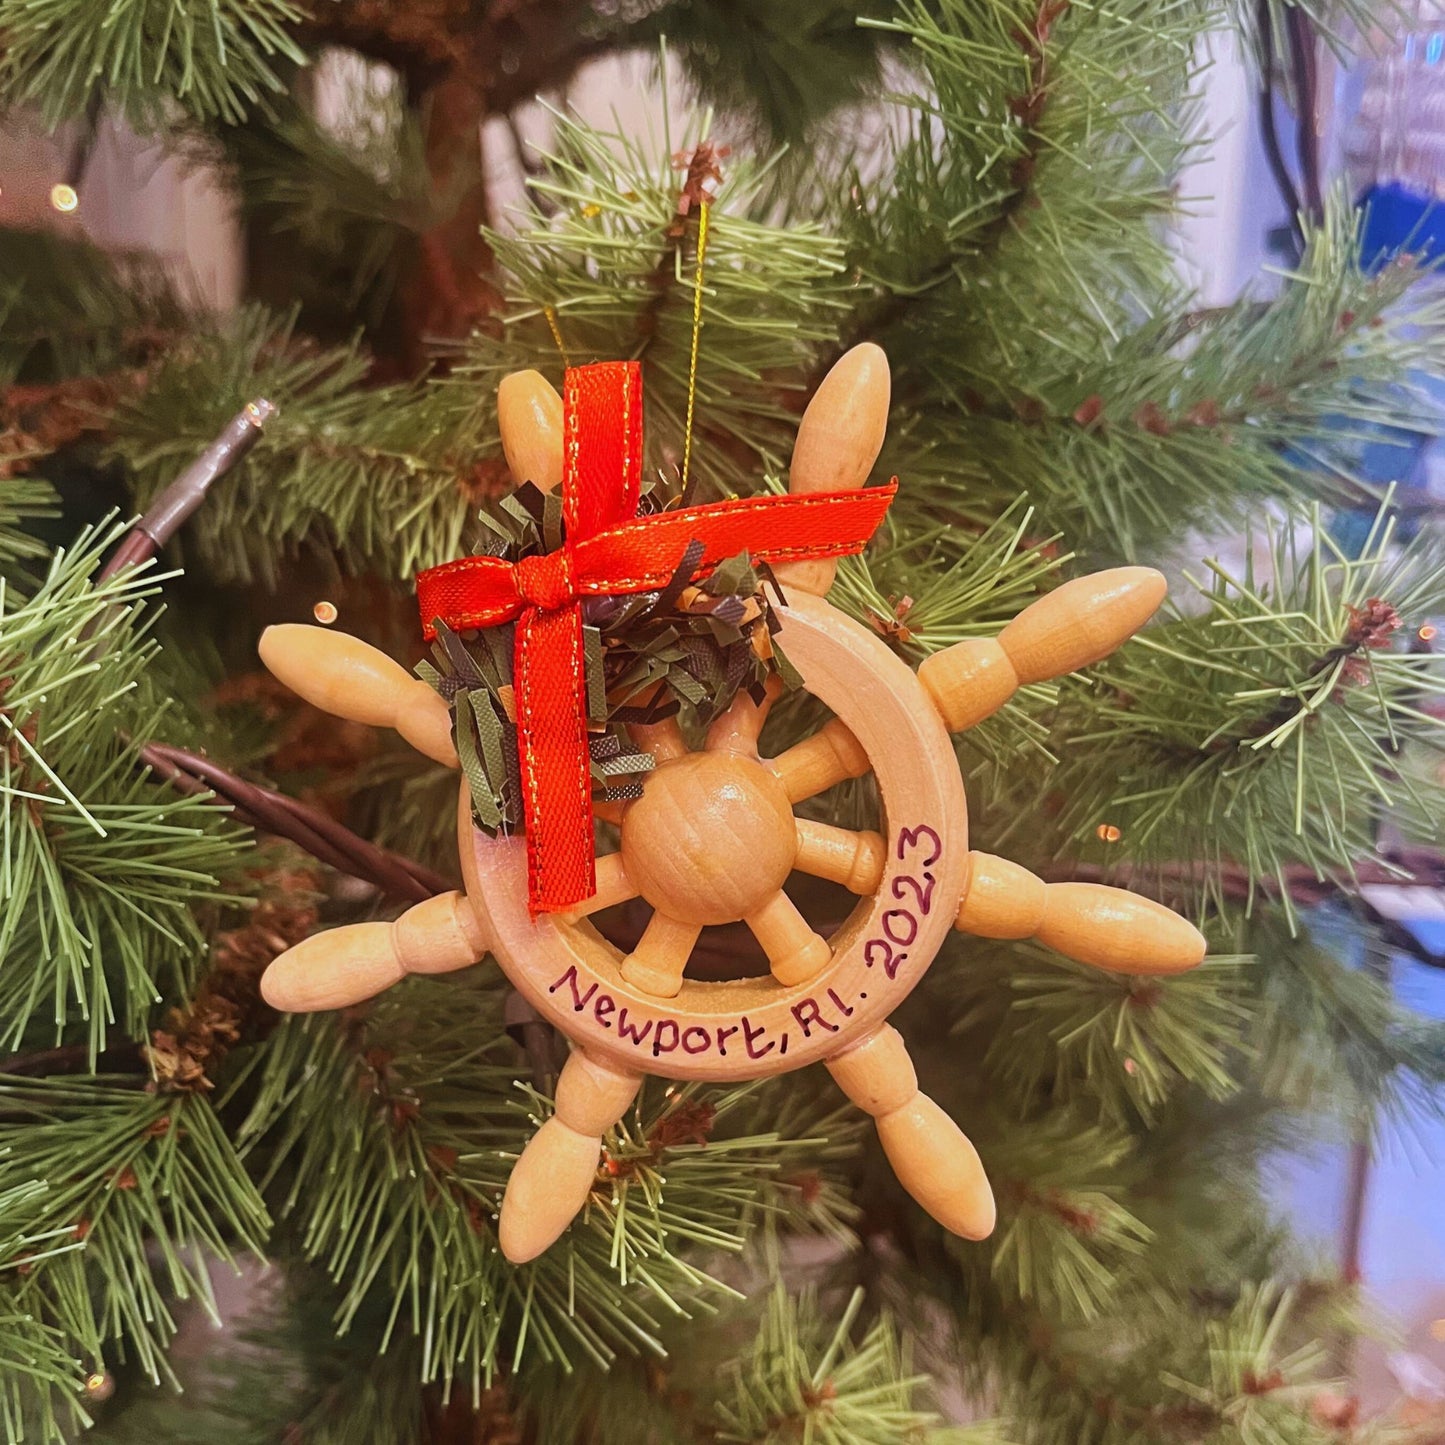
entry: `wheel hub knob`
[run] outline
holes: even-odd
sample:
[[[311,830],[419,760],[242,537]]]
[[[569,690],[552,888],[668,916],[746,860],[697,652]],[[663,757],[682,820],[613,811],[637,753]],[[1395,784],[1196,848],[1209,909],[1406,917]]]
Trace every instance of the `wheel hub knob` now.
[[[751,914],[783,885],[793,867],[797,845],[791,806],[781,782],[757,761],[730,753],[693,753],[663,762],[649,775],[642,797],[628,806],[621,825],[621,845],[627,875],[652,907],[682,922],[699,925],[735,923]]]

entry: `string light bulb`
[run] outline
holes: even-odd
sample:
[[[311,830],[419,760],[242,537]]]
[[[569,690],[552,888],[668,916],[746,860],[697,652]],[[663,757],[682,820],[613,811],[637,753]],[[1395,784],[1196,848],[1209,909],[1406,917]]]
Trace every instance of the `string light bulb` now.
[[[335,622],[339,614],[338,609],[333,602],[323,600],[316,603],[313,608],[313,614],[318,623],[329,626]]]
[[[1434,639],[1438,630],[1436,626],[1432,624],[1425,624],[1420,627],[1417,634],[1420,640],[1428,642]]]
[[[1115,825],[1108,823],[1101,823],[1095,830],[1097,838],[1107,843],[1114,843],[1120,840],[1122,835],[1120,829]]]
[[[108,1371],[98,1370],[91,1373],[86,1377],[83,1389],[87,1399],[94,1402],[103,1402],[111,1398],[115,1391],[115,1379]]]
[[[49,198],[52,208],[59,212],[66,213],[74,212],[78,208],[79,198],[75,189],[67,183],[57,183],[51,187]]]

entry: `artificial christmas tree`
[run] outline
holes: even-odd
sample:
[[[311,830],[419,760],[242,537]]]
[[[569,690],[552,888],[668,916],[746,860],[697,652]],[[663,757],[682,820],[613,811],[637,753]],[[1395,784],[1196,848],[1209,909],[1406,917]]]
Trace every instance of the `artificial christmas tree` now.
[[[1438,306],[1408,263],[1367,274],[1347,208],[1333,205],[1275,298],[1201,312],[1176,280],[1166,241],[1197,41],[1231,6],[965,0],[868,14],[828,6],[666,7],[642,17],[603,7],[170,7],[167,19],[56,0],[0,8],[6,96],[70,114],[104,92],[228,174],[246,214],[256,298],[233,315],[197,315],[142,262],[36,234],[2,236],[0,831],[0,1417],[8,1438],[241,1442],[983,1441],[1287,1445],[1401,1437],[1335,1407],[1330,1348],[1354,1329],[1353,1286],[1294,1247],[1261,1183],[1267,1155],[1316,1127],[1364,1128],[1437,1084],[1445,1039],[1315,940],[1310,904],[1410,855],[1376,840],[1434,832],[1435,662],[1420,640],[1445,586],[1429,526],[1402,543],[1386,503],[1357,553],[1332,542],[1318,505],[1359,499],[1347,448],[1364,424],[1418,420],[1406,370],[1438,360]],[[968,1133],[994,1186],[999,1224],[986,1242],[954,1238],[909,1198],[820,1069],[743,1082],[646,1082],[600,1138],[549,1248],[502,1250],[498,1218],[512,1165],[552,1109],[567,1042],[490,964],[397,983],[389,944],[366,988],[327,939],[404,940],[391,921],[458,888],[456,751],[478,823],[516,853],[538,817],[510,788],[508,658],[459,617],[426,661],[415,574],[479,552],[540,563],[558,540],[547,392],[528,382],[533,431],[497,425],[503,379],[621,359],[640,363],[648,518],[783,491],[798,417],[842,356],[891,366],[888,438],[871,478],[901,485],[865,552],[840,559],[828,599],[858,643],[855,683],[836,666],[839,714],[871,697],[868,669],[976,660],[957,705],[982,722],[941,759],[967,781],[967,849],[1018,860],[1005,879],[1037,905],[948,941],[893,1014],[927,1095]],[[600,678],[669,686],[688,745],[737,697],[756,708],[788,682],[791,624],[806,674],[809,560],[780,560],[776,583],[732,552],[718,573],[649,584],[628,632],[597,612]],[[666,26],[725,120],[650,148],[561,115],[519,224],[486,230],[475,122]],[[1184,585],[1138,638],[1104,657],[1142,615],[1054,667],[1019,666],[1006,623],[1058,609],[1096,569],[1159,564],[1202,575],[1191,537],[1249,525],[1251,561]],[[1107,973],[1065,959],[1033,889],[1127,886],[1142,914],[1184,913],[1213,948],[1195,970],[1144,939],[1137,972]],[[765,992],[772,948],[706,909],[686,969],[621,887],[595,917],[601,969]],[[341,43],[395,67],[388,110],[362,138],[320,127],[298,58]],[[328,721],[257,666],[263,626],[311,621],[316,667],[279,668],[305,692],[353,655],[334,622],[419,671],[378,667]],[[890,791],[843,767],[798,796],[800,838],[899,836]],[[649,799],[643,744],[665,715],[624,713],[596,755],[600,835]],[[841,733],[825,706],[785,685],[754,742],[770,758]],[[785,880],[804,938],[849,937],[842,865]],[[856,398],[791,463],[795,491],[830,453],[856,460],[886,409]],[[183,1311],[210,1300],[229,1260],[251,1283],[197,1361]],[[262,997],[262,975],[284,981],[331,1008],[283,1018]],[[866,123],[842,111],[883,69],[897,92]],[[395,720],[401,688],[420,755],[357,724]],[[525,866],[486,905],[528,921]],[[890,777],[910,751],[897,727],[871,739]],[[962,1393],[988,1425],[944,1426]],[[866,482],[873,450],[828,485]],[[530,605],[560,601],[532,566]],[[1001,656],[1020,690],[988,688]]]

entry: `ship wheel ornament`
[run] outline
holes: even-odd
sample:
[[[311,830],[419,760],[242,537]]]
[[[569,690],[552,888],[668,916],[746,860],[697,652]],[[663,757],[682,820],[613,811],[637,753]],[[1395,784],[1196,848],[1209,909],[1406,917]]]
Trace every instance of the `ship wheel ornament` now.
[[[625,497],[622,518],[588,510],[578,486],[627,491],[609,468],[639,469],[641,397],[635,366],[624,373],[622,421],[585,456],[577,420],[594,367],[567,373],[567,404],[537,372],[512,374],[499,389],[499,428],[512,476],[547,491],[561,485],[568,516],[564,546],[514,566],[475,557],[422,576],[423,607],[445,597],[463,627],[506,615],[516,621],[517,707],[533,706],[538,742],[522,767],[531,807],[529,836],[478,828],[463,779],[458,836],[465,891],[437,895],[390,923],[364,923],[315,934],[273,961],[262,982],[267,1001],[286,1011],[345,1008],[415,974],[442,974],[494,957],[510,981],[572,1044],[556,1090],[556,1107],[514,1166],[501,1208],[500,1248],[515,1263],[536,1257],[563,1234],[595,1187],[603,1136],[632,1104],[645,1075],[714,1082],[771,1076],[821,1061],[851,1100],[872,1117],[899,1182],[949,1231],[976,1240],[991,1233],[996,1207],[978,1154],[955,1122],[920,1090],[905,1046],[887,1019],[926,971],[951,928],[990,939],[1035,939],[1084,964],[1124,974],[1171,974],[1198,964],[1206,946],[1195,927],[1154,900],[1097,884],[1046,883],[1014,862],[969,849],[965,792],[951,736],[996,712],[1021,686],[1066,674],[1102,659],[1148,621],[1167,586],[1159,572],[1133,566],[1082,577],[1049,592],[991,639],[968,639],[928,658],[915,673],[884,641],[826,601],[839,553],[861,547],[892,492],[862,485],[882,445],[889,399],[888,362],[875,345],[848,352],[823,382],[801,421],[790,472],[790,497],[634,517],[636,497]],[[590,794],[574,819],[575,762],[568,696],[534,691],[549,678],[538,658],[567,663],[581,598],[618,587],[617,561],[645,582],[641,551],[660,553],[675,572],[693,526],[720,529],[712,553],[742,550],[717,516],[764,538],[747,549],[771,562],[779,587],[777,639],[805,688],[834,715],[814,735],[771,758],[759,755],[758,738],[781,680],[740,692],[692,749],[675,719],[628,725],[633,745],[653,759],[637,798],[597,808],[618,825],[620,849],[592,859]],[[272,626],[259,646],[269,670],[307,700],[338,716],[395,730],[428,757],[458,767],[449,705],[434,688],[363,642],[315,626]],[[771,964],[769,975],[722,983],[687,978],[688,959],[704,926],[740,922],[751,930]],[[871,771],[881,806],[881,831],[852,831],[795,815],[797,804]],[[842,884],[859,898],[849,919],[827,939],[811,928],[784,886],[794,870]],[[624,955],[588,919],[610,905],[641,898],[653,911],[639,942]],[[765,502],[794,506],[810,545],[768,547]],[[578,818],[584,828],[585,859],[574,858]]]

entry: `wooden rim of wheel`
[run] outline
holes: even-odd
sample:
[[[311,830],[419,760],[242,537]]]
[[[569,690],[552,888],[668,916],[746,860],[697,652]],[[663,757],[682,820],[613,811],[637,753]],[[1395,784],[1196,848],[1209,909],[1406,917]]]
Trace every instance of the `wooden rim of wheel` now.
[[[877,636],[820,599],[797,591],[779,608],[781,644],[809,690],[860,742],[877,782],[884,822],[885,855],[880,880],[831,939],[832,959],[807,982],[786,986],[769,976],[721,983],[684,980],[676,998],[658,998],[622,978],[622,956],[583,916],[527,916],[525,841],[519,837],[490,837],[473,826],[465,785],[460,806],[460,845],[468,898],[503,970],[523,995],[574,1042],[624,1068],[684,1080],[720,1080],[785,1072],[838,1053],[871,1033],[916,985],[954,924],[968,864],[966,801],[955,753],[945,726],[913,671]]]

